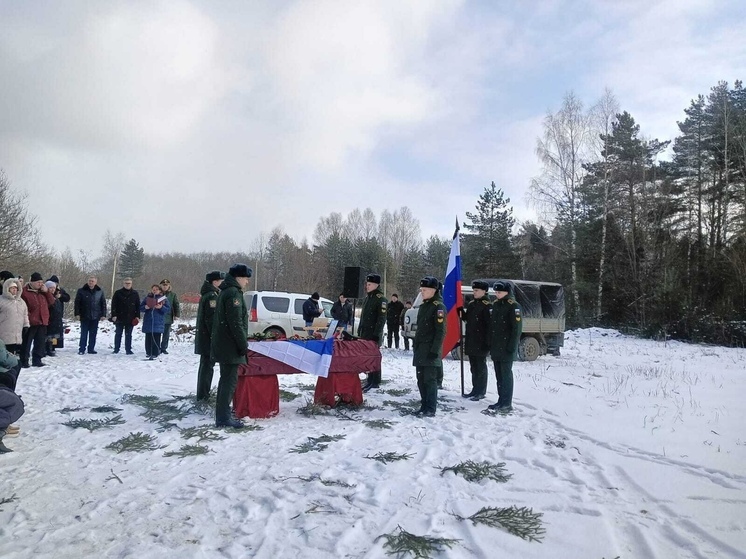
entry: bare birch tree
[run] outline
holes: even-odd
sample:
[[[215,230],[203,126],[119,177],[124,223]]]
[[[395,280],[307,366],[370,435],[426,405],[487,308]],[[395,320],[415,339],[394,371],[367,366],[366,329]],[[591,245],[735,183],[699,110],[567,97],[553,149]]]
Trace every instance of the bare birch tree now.
[[[580,302],[578,288],[577,257],[577,241],[579,188],[585,174],[583,164],[591,161],[593,145],[591,134],[591,118],[589,113],[584,110],[583,102],[571,91],[564,98],[562,107],[555,113],[548,113],[544,121],[544,136],[538,139],[536,152],[542,164],[542,174],[531,181],[531,194],[536,206],[568,226],[570,233],[570,254],[572,303],[576,316],[580,316]]]

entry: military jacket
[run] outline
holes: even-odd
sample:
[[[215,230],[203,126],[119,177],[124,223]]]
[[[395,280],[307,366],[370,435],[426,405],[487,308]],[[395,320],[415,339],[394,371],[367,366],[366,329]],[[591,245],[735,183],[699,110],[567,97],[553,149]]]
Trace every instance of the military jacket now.
[[[522,332],[522,313],[520,305],[509,295],[501,299],[495,300],[492,306],[491,327],[491,358],[496,361],[513,361]]]
[[[235,278],[228,274],[224,279],[219,296],[217,300],[213,324],[211,343],[211,356],[215,361],[225,364],[246,364],[248,329],[248,314],[241,288]]]
[[[177,294],[173,292],[170,288],[165,294],[165,295],[169,301],[171,311],[166,315],[165,320],[165,324],[172,324],[175,318],[180,318],[180,302]]]
[[[467,304],[462,320],[466,322],[466,328],[464,344],[464,349],[466,354],[471,356],[484,357],[490,353],[490,336],[491,330],[490,325],[492,302],[486,297],[479,299],[474,299]]]
[[[382,337],[383,328],[386,322],[388,302],[379,288],[367,294],[364,300],[362,308],[358,330],[358,336],[363,339],[380,342]]]
[[[417,326],[413,343],[413,366],[442,366],[442,347],[446,332],[446,317],[447,311],[440,294],[436,293],[433,298],[423,301],[418,310],[417,319]]]
[[[211,341],[213,322],[214,317],[220,290],[219,288],[214,287],[210,281],[205,281],[200,289],[201,297],[198,308],[197,315],[195,336],[194,341],[196,354],[205,355],[209,356],[211,351]]]

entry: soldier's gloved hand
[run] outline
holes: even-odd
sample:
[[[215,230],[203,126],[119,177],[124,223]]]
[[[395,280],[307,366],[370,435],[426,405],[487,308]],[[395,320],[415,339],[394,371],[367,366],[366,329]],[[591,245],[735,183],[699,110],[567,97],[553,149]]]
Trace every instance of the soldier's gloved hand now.
[[[457,309],[457,313],[459,317],[463,320],[465,318],[466,314],[464,308],[465,307],[458,307]]]
[[[439,357],[438,353],[430,352],[427,357],[429,361],[430,360],[437,360]]]

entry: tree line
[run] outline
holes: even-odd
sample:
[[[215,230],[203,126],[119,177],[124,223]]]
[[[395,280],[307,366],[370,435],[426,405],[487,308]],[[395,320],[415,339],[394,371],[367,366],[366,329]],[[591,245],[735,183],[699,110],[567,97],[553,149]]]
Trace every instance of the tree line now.
[[[698,95],[683,112],[678,136],[670,140],[647,138],[632,115],[620,108],[612,92],[606,90],[598,101],[587,107],[573,92],[566,95],[559,109],[546,115],[536,149],[542,172],[530,181],[531,200],[541,215],[540,223],[525,222],[517,226],[510,200],[494,182],[486,186],[461,226],[463,281],[479,278],[510,278],[559,282],[565,286],[568,326],[598,325],[629,330],[648,336],[743,344],[746,340],[746,94],[739,80],[733,86],[721,81],[706,95]],[[94,258],[82,251],[75,255],[68,250],[58,254],[41,244],[34,217],[27,210],[24,198],[14,193],[6,176],[0,173],[0,209],[7,218],[0,223],[0,266],[29,270],[37,264],[62,276],[66,284],[82,285],[88,273],[98,274],[100,285],[119,287],[118,277],[134,276],[142,290],[168,276],[178,293],[198,292],[206,270],[225,270],[236,261],[247,262],[254,270],[252,289],[313,292],[332,298],[342,290],[345,266],[356,266],[382,274],[386,293],[398,292],[403,299],[413,299],[423,275],[444,276],[454,224],[444,224],[444,235],[422,239],[419,222],[408,206],[375,214],[371,209],[356,209],[345,215],[335,212],[319,219],[311,239],[296,240],[280,226],[258,236],[241,253],[146,253],[136,240],[106,231],[102,254]]]

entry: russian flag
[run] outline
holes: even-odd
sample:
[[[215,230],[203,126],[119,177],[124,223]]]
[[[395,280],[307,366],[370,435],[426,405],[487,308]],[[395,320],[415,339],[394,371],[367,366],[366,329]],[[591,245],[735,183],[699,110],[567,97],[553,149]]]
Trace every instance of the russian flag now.
[[[311,340],[307,341],[295,340],[263,342],[255,342],[250,345],[251,350],[291,366],[301,371],[324,378],[328,376],[333,351],[334,339],[330,338],[326,340]]]
[[[443,299],[447,312],[446,323],[447,329],[442,348],[442,357],[444,357],[455,347],[459,344],[461,328],[461,324],[457,311],[459,307],[463,306],[463,302],[461,288],[462,284],[459,227],[458,220],[456,220],[456,228],[454,234],[447,267],[443,290]]]

